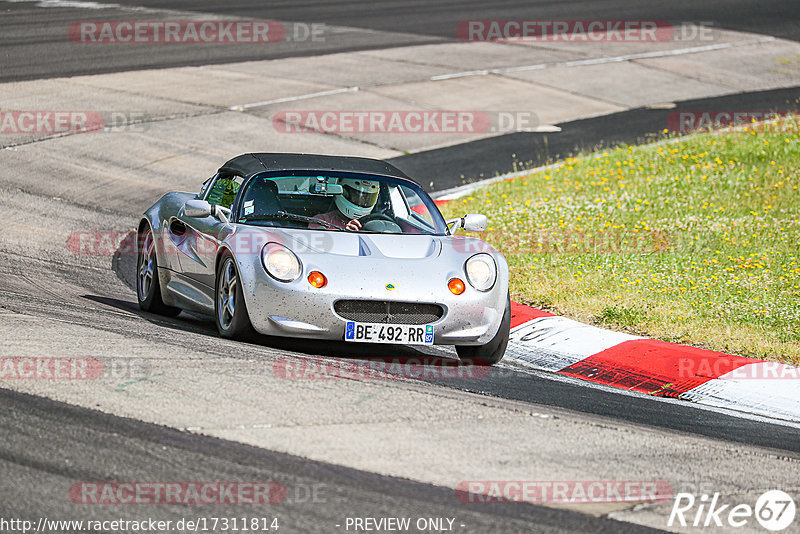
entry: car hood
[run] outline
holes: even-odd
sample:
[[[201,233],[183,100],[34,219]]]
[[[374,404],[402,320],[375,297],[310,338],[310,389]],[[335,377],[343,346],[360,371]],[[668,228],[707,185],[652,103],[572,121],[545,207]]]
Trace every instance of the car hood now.
[[[496,252],[491,246],[479,239],[463,236],[444,236],[385,234],[376,234],[324,231],[313,231],[292,229],[256,228],[250,226],[244,228],[240,227],[236,233],[253,231],[259,234],[257,241],[265,243],[270,241],[283,244],[299,255],[314,254],[328,254],[341,256],[403,259],[407,260],[434,258],[443,255],[470,255],[480,252]]]
[[[294,245],[294,250],[299,253],[320,253],[347,256],[365,256],[404,259],[420,259],[438,256],[441,250],[441,244],[436,236],[383,234],[363,234],[357,233],[290,231],[285,233],[291,237]]]

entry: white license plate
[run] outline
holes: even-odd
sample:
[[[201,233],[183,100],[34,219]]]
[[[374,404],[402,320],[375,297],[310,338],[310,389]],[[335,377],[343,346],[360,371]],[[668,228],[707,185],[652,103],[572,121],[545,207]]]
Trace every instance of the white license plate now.
[[[434,338],[434,327],[430,325],[407,325],[403,324],[397,325],[369,323],[359,323],[348,320],[345,331],[345,341],[354,342],[387,343],[414,345],[432,345]]]

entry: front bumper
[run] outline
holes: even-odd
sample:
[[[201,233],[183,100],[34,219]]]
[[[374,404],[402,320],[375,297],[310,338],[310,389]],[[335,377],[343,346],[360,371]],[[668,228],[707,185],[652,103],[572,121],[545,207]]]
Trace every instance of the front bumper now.
[[[434,345],[481,345],[490,341],[497,333],[506,304],[508,285],[507,268],[498,268],[498,280],[489,292],[479,292],[467,284],[467,290],[462,295],[453,295],[447,287],[447,281],[455,275],[466,280],[462,265],[446,268],[441,259],[397,260],[391,261],[361,257],[343,259],[321,255],[303,258],[303,273],[295,282],[283,283],[272,279],[264,270],[259,259],[252,255],[239,264],[246,304],[253,327],[261,334],[314,339],[343,340],[346,320],[334,311],[334,302],[343,299],[373,300],[438,304],[445,309],[442,318],[429,324],[434,325]],[[326,275],[328,282],[324,288],[316,289],[307,282],[307,275],[314,270],[319,270]],[[395,289],[386,288],[391,284]]]

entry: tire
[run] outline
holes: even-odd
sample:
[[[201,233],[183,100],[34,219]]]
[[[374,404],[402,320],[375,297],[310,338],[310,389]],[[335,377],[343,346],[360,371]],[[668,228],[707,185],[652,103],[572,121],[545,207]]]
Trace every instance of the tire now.
[[[501,323],[497,333],[486,345],[464,346],[456,346],[456,352],[461,360],[470,363],[483,366],[496,364],[503,358],[509,339],[511,315],[510,297],[507,302]]]
[[[231,254],[226,251],[219,264],[215,284],[215,321],[219,333],[222,337],[232,339],[248,339],[254,336],[255,332],[250,321],[243,294],[241,282],[235,260]]]
[[[151,229],[148,224],[137,235],[137,256],[136,285],[138,303],[141,310],[161,315],[172,317],[176,316],[181,312],[180,308],[169,306],[163,303],[158,274],[158,266],[155,240]]]

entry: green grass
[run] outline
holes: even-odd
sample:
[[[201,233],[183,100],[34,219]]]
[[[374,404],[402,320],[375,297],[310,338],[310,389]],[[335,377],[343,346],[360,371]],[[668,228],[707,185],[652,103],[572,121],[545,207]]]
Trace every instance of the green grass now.
[[[634,328],[644,320],[645,320],[647,315],[646,310],[636,307],[628,307],[614,305],[604,307],[597,315],[598,322],[609,325],[616,326],[621,326],[630,328]]]
[[[490,227],[480,235],[506,255],[512,272],[511,291],[514,300],[540,306],[564,315],[618,329],[647,334],[660,339],[773,360],[800,364],[800,141],[797,118],[789,118],[779,125],[752,127],[745,131],[696,134],[641,146],[628,146],[567,159],[562,165],[487,187],[442,207],[446,217],[475,212],[488,214]]]

